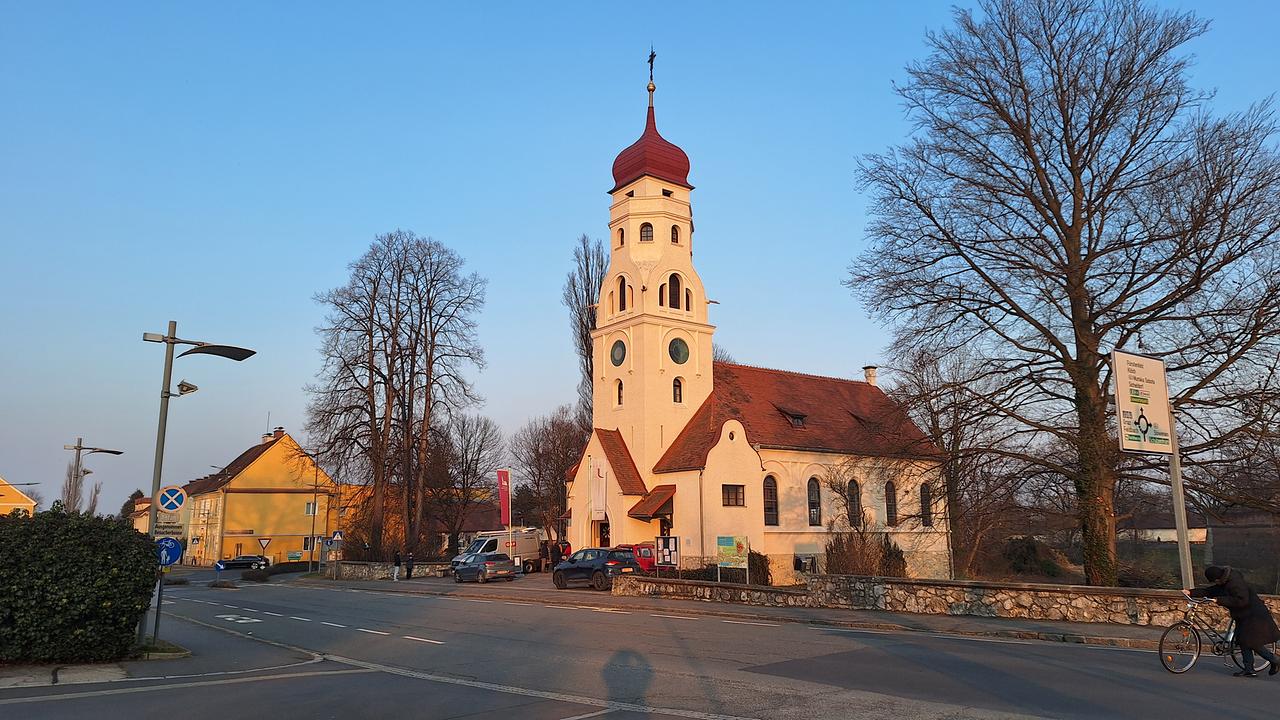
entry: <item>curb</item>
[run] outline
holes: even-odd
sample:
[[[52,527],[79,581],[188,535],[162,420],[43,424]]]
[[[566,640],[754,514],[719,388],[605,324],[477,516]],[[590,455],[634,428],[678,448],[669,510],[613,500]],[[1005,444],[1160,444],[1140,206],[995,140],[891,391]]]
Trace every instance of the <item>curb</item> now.
[[[1148,639],[1011,629],[1007,630],[966,630],[925,628],[886,622],[874,622],[850,620],[823,620],[782,617],[743,610],[733,611],[708,608],[699,604],[715,602],[714,601],[690,602],[689,609],[680,609],[683,613],[716,617],[727,617],[806,625],[817,628],[827,627],[888,632],[906,632],[945,636],[1024,640],[1132,649],[1153,650],[1158,648],[1158,640]],[[446,592],[377,587],[376,591],[408,595],[422,595],[495,600],[493,595],[461,591]],[[615,603],[611,607],[621,609],[672,611],[666,607],[627,605]],[[350,586],[333,586],[326,582],[311,580],[295,580],[289,584],[358,589]],[[602,607],[609,607],[608,601],[594,603]],[[609,594],[600,599],[615,597]],[[626,596],[640,598],[645,596]]]

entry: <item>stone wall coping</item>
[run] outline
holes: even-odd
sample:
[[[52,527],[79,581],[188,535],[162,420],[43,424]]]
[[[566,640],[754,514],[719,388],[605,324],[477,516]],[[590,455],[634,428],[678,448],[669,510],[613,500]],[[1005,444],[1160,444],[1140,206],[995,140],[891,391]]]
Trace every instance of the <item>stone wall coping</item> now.
[[[1082,595],[1108,595],[1126,597],[1179,598],[1182,594],[1180,590],[1144,588],[1072,585],[1045,583],[1029,583],[909,578],[867,576],[829,575],[810,575],[811,580],[834,579],[845,579],[882,584],[887,586],[896,585],[905,585],[939,587],[950,587],[964,589],[1007,590]],[[1262,595],[1263,598],[1275,598],[1280,601],[1280,596]]]
[[[680,585],[694,587],[722,588],[736,590],[760,591],[793,595],[799,597],[808,597],[808,589],[802,589],[755,585],[736,583],[670,578],[659,578],[640,575],[633,575],[624,579],[643,583]]]

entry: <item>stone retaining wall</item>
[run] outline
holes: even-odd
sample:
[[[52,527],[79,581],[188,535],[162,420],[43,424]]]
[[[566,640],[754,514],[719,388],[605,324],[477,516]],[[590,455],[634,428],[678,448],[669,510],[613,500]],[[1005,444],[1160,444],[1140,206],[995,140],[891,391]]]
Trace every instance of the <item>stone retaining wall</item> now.
[[[902,579],[850,576],[816,575],[808,577],[807,587],[794,589],[772,588],[695,581],[636,577],[617,578],[613,594],[739,603],[752,605],[858,609],[925,614],[962,615],[1040,620],[1165,626],[1181,618],[1186,603],[1179,591],[1058,585]],[[1216,624],[1226,624],[1226,610],[1211,604],[1201,611]],[[1280,613],[1280,596],[1262,596],[1274,613]]]
[[[372,562],[344,561],[337,562],[337,579],[346,580],[391,580],[393,564],[388,562]],[[448,563],[415,563],[414,575],[420,577],[436,576],[439,571],[450,567]],[[402,565],[400,576],[403,580],[405,576],[405,569]]]

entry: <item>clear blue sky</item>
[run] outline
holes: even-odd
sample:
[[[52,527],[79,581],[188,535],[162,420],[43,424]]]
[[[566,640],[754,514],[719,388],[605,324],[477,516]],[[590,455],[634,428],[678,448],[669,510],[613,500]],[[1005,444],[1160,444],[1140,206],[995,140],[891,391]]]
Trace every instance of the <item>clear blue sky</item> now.
[[[198,357],[179,360],[174,374],[200,385],[201,392],[172,402],[165,482],[185,482],[233,459],[270,424],[300,431],[307,399],[302,389],[318,369],[315,293],[343,282],[346,266],[379,233],[403,227],[449,244],[492,284],[480,327],[490,365],[475,379],[489,413],[507,430],[574,398],[577,373],[560,292],[575,237],[605,234],[612,158],[643,130],[648,46],[657,47],[658,127],[692,157],[698,269],[713,299],[717,339],[743,363],[855,377],[861,365],[881,361],[886,335],[839,283],[862,244],[866,217],[854,180],[855,158],[901,141],[910,130],[890,86],[907,62],[923,56],[923,32],[948,23],[950,2],[844,2],[816,5],[696,3],[622,7],[599,3],[334,4],[330,3],[55,3],[2,0],[0,17],[0,474],[13,482],[36,482],[51,503],[75,437],[128,454],[89,460],[104,485],[102,506],[113,512],[130,490],[149,486],[163,348],[139,339],[175,318],[182,336],[252,346],[260,354],[243,364]],[[1185,3],[1216,21],[1211,35],[1196,44],[1195,83],[1219,89],[1218,110],[1235,110],[1276,91],[1278,66],[1273,51],[1280,10],[1271,2]]]

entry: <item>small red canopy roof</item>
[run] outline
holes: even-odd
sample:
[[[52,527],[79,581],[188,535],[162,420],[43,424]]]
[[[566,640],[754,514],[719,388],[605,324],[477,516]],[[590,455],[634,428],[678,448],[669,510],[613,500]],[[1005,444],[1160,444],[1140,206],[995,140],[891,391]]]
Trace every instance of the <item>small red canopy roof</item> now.
[[[627,512],[630,517],[642,520],[650,520],[655,516],[671,501],[676,491],[676,485],[667,484],[657,486]]]

